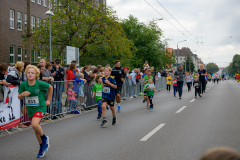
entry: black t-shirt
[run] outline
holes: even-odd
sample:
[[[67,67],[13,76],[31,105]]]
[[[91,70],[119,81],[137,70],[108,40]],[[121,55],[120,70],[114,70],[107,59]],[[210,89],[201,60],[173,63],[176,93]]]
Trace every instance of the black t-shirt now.
[[[112,71],[111,75],[115,77],[115,82],[116,80],[117,85],[119,85],[123,84],[123,80],[122,82],[121,78],[125,78],[126,76],[126,74],[125,74],[123,69],[122,68],[114,67],[112,70]]]
[[[198,81],[194,81],[193,84],[193,86],[198,87],[200,86],[200,82]]]
[[[205,74],[206,72],[206,70],[204,69],[201,71],[199,68],[198,70],[199,76],[199,80],[205,80],[205,76],[200,75],[202,74]]]
[[[4,80],[6,78],[4,76],[5,74],[0,73],[0,80]]]

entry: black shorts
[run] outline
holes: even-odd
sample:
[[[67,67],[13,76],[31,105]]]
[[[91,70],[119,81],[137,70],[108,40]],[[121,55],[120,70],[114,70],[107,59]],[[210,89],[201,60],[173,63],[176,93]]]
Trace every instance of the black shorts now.
[[[153,95],[147,97],[150,99],[153,99]]]
[[[117,89],[115,89],[115,95],[120,94],[121,94],[122,86],[122,84],[118,84],[117,87]]]
[[[107,102],[108,105],[110,106],[114,106],[114,100],[110,100],[102,98],[102,103]]]
[[[147,96],[147,91],[144,91],[144,96]]]

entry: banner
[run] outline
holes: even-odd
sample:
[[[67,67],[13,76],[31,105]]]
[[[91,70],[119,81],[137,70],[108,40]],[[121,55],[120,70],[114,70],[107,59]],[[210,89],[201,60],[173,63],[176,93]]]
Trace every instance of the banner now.
[[[4,85],[4,102],[1,102],[0,105],[0,130],[8,129],[14,127],[16,127],[20,122],[20,101],[18,98],[18,86],[12,85],[9,86],[11,87],[5,87]]]

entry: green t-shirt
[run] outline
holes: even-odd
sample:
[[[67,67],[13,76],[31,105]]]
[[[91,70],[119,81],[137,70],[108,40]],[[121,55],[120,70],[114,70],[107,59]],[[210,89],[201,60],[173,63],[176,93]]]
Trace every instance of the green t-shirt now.
[[[148,82],[144,85],[144,90],[144,91],[148,91],[146,89],[145,90],[146,86],[148,83],[149,78],[153,78],[152,79],[154,78],[152,76],[148,77],[146,74],[144,77],[144,81]]]
[[[20,94],[25,91],[31,92],[30,93],[30,95],[26,97],[25,98],[25,103],[27,107],[28,115],[29,117],[33,117],[34,113],[38,111],[45,113],[47,108],[45,104],[46,100],[45,94],[48,89],[50,85],[42,81],[38,81],[38,79],[35,84],[31,86],[28,83],[28,81],[25,81],[20,84],[19,89],[19,94]]]
[[[151,87],[148,89],[146,89],[147,93],[147,96],[151,96],[155,94],[154,93],[155,85],[153,84],[148,84],[150,83],[146,84],[145,88]]]
[[[101,84],[95,84],[93,87],[92,91],[95,92],[95,100],[98,102],[101,98],[102,100],[102,90],[103,90],[101,86]]]

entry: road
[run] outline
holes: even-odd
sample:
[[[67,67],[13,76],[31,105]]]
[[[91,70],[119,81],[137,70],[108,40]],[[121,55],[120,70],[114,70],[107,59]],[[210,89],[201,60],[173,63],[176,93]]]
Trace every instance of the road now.
[[[43,159],[50,160],[73,160],[77,159],[86,160],[178,160],[196,160],[208,149],[217,146],[230,146],[240,151],[240,99],[239,97],[240,85],[234,81],[230,80],[215,85],[212,83],[208,84],[206,92],[202,98],[198,98],[194,101],[194,91],[188,92],[185,85],[181,101],[171,93],[164,91],[156,94],[153,100],[154,104],[154,110],[148,111],[142,101],[142,97],[128,102],[122,103],[122,112],[117,113],[117,125],[111,126],[111,114],[109,110],[107,116],[109,124],[104,128],[100,127],[101,121],[96,119],[97,115],[96,111],[48,124],[43,126],[44,133],[50,137],[50,141],[51,147]],[[6,136],[0,138],[0,150],[1,160],[8,160],[13,159],[30,160],[35,159],[38,152],[39,146],[35,138],[33,130],[30,129],[19,133]]]

